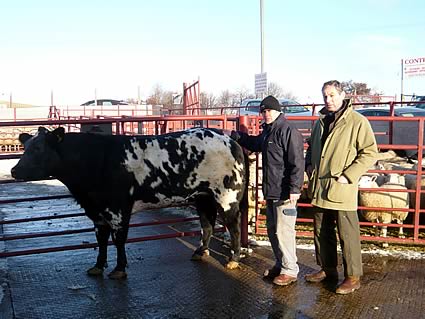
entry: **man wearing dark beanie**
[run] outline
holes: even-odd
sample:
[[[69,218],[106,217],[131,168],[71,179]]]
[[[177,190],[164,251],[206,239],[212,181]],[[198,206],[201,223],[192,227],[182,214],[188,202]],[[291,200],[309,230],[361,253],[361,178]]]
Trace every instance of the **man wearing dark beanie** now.
[[[267,96],[267,97],[263,99],[260,105],[260,110],[261,114],[265,109],[275,110],[279,112],[281,112],[281,106],[279,102],[275,97],[271,96]]]
[[[245,133],[232,130],[231,135],[240,145],[253,152],[262,152],[263,180],[262,189],[267,205],[266,213],[267,221],[267,231],[275,258],[275,265],[264,272],[264,278],[273,280],[274,284],[282,286],[288,285],[296,281],[299,270],[296,253],[296,240],[295,225],[297,213],[296,205],[301,193],[304,177],[303,137],[299,131],[291,125],[281,112],[281,106],[278,100],[272,96],[268,96],[260,103],[260,111],[263,117],[262,132],[259,136],[251,136]]]

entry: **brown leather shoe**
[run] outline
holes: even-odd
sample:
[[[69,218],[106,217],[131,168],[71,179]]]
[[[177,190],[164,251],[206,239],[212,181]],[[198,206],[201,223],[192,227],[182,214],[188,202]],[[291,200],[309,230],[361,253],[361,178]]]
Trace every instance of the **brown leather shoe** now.
[[[275,278],[280,275],[280,273],[281,269],[275,266],[270,269],[266,269],[263,275],[264,280],[265,279],[269,279],[273,280]]]
[[[338,287],[336,290],[336,293],[339,294],[347,294],[351,293],[360,288],[360,277],[354,276],[347,276],[349,277],[345,278],[343,282]]]
[[[297,281],[297,277],[295,277],[289,276],[285,274],[282,274],[273,279],[273,283],[280,286],[286,286],[292,283]]]
[[[308,274],[306,274],[304,278],[308,282],[312,283],[316,283],[324,281],[337,281],[338,279],[338,274],[336,270],[337,269],[326,271],[322,269],[322,270],[319,271],[314,273]]]

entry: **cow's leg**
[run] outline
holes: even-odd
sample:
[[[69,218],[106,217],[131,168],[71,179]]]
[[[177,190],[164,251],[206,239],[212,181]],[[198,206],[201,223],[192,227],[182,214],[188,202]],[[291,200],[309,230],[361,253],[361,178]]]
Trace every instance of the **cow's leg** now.
[[[125,248],[125,244],[127,239],[129,226],[127,222],[127,225],[117,230],[113,230],[112,234],[112,238],[117,250],[117,264],[115,268],[112,272],[108,274],[108,277],[112,279],[124,279],[127,277],[126,268],[127,264],[127,260]]]
[[[202,258],[209,255],[208,249],[213,232],[217,215],[216,207],[215,203],[210,196],[201,196],[196,198],[195,202],[198,214],[200,218],[202,233],[201,246],[195,250],[192,256],[191,260],[202,260]]]
[[[225,214],[227,217],[225,221],[226,226],[230,234],[231,240],[231,256],[229,261],[226,265],[226,269],[235,269],[239,267],[240,254],[241,250],[241,229],[240,222],[241,224],[240,216],[239,212],[231,213],[233,212],[226,212]]]
[[[90,268],[87,273],[92,276],[98,276],[102,275],[104,270],[107,266],[107,248],[111,230],[110,226],[106,224],[95,224],[95,229],[97,241],[99,246],[99,250],[98,254],[97,261],[94,267]]]

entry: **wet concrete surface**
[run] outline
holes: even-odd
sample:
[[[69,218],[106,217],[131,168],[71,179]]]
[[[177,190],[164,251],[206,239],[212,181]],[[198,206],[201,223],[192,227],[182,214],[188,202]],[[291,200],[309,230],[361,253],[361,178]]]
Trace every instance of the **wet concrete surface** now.
[[[113,268],[115,261],[115,249],[111,246],[109,250],[109,267],[103,277],[95,278],[86,275],[86,270],[94,265],[98,250],[88,249],[14,257],[0,258],[0,318],[8,319],[53,318],[249,318],[425,318],[425,260],[372,254],[365,246],[363,257],[365,274],[362,278],[362,287],[354,293],[343,296],[334,294],[335,285],[306,283],[303,278],[305,274],[317,269],[311,244],[302,239],[298,241],[298,253],[300,272],[298,281],[287,287],[274,286],[271,282],[262,279],[262,272],[273,265],[272,253],[269,247],[261,246],[251,247],[253,251],[241,260],[241,269],[230,271],[223,268],[230,250],[222,235],[212,239],[211,255],[201,263],[189,260],[200,239],[196,237],[186,237],[127,244],[128,268],[128,279],[120,281],[111,280],[105,275]],[[0,205],[0,220],[75,211],[81,211],[72,199],[54,200]],[[80,234],[0,242],[0,252],[95,242],[94,232]],[[1,235],[91,227],[91,222],[85,217],[75,217],[61,220],[51,220],[17,224],[5,224],[0,228]],[[200,229],[198,221],[189,223],[131,228],[129,238],[142,236]],[[192,216],[194,212],[186,209],[167,209],[159,211],[142,212],[133,216],[132,223],[161,219]],[[34,186],[26,183],[15,187],[0,184],[0,199],[32,193]],[[43,187],[43,192],[66,192],[59,184]]]

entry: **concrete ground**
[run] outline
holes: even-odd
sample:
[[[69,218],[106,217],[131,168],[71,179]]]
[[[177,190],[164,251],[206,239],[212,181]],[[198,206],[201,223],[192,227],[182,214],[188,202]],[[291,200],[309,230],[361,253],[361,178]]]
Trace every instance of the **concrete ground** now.
[[[105,276],[101,278],[88,277],[84,271],[94,264],[96,251],[90,250],[43,254],[21,257],[10,257],[2,260],[0,280],[2,289],[0,317],[5,319],[56,318],[261,318],[423,318],[425,309],[424,299],[425,275],[424,260],[412,260],[374,256],[367,253],[364,257],[365,271],[361,289],[349,295],[343,296],[334,294],[335,287],[324,284],[308,284],[301,277],[315,268],[312,250],[298,249],[300,273],[298,282],[288,287],[278,287],[262,279],[261,275],[264,269],[271,266],[273,262],[270,249],[262,247],[255,248],[253,253],[244,259],[238,271],[226,271],[223,266],[228,249],[221,241],[213,240],[213,254],[204,262],[193,262],[189,260],[196,243],[195,238],[180,238],[146,242],[128,245],[129,264],[127,280],[119,281],[110,280]]]
[[[315,269],[314,251],[300,243],[298,251],[300,270],[299,281],[289,287],[278,287],[262,279],[262,272],[274,263],[270,247],[254,247],[252,253],[243,259],[239,270],[229,271],[223,268],[229,248],[221,239],[213,239],[211,253],[205,262],[190,262],[190,257],[198,242],[194,237],[181,238],[142,242],[127,245],[129,263],[127,280],[119,281],[109,280],[106,275],[100,278],[88,277],[84,272],[94,264],[97,252],[92,249],[4,258],[0,260],[0,317],[5,319],[56,318],[271,318],[403,318],[423,318],[425,309],[425,259],[408,259],[400,257],[383,256],[367,253],[363,255],[365,272],[361,289],[349,295],[343,296],[334,294],[335,287],[324,284],[308,284],[303,279],[303,275]],[[39,240],[39,245],[34,245],[35,240],[13,241],[7,242],[0,251],[7,251],[52,245],[74,244],[75,240],[70,238]],[[146,234],[169,232],[170,228],[179,228],[175,225],[142,230]],[[115,252],[111,246],[109,262],[111,271],[114,264]],[[82,242],[95,240],[93,233],[76,240]]]

